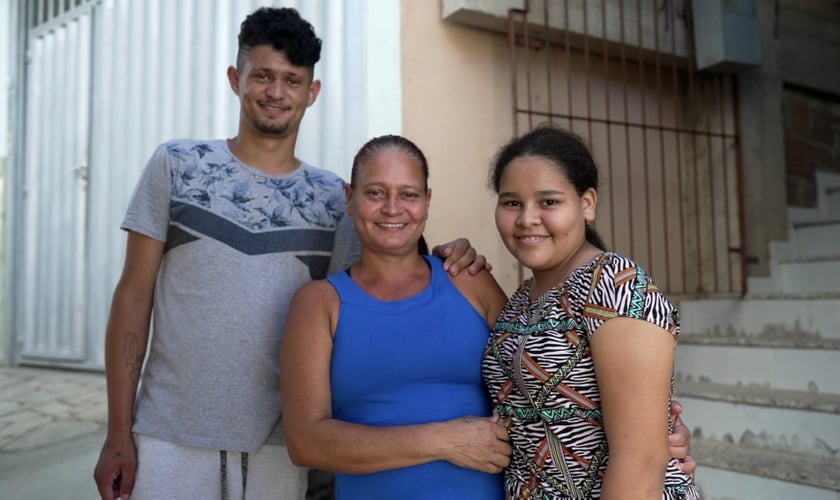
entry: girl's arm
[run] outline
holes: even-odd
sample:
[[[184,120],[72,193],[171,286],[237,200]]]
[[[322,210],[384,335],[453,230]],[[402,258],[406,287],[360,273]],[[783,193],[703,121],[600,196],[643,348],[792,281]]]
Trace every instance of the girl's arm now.
[[[644,320],[619,317],[608,320],[593,333],[591,339],[592,355],[602,403],[604,422],[610,453],[609,464],[603,481],[602,500],[660,499],[663,491],[665,474],[669,459],[668,424],[668,407],[671,391],[671,379],[674,361],[675,342],[670,332]]]

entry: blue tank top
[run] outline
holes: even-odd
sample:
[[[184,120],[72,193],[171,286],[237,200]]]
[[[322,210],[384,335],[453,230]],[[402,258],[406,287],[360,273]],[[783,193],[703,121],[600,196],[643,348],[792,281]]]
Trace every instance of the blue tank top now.
[[[331,275],[327,278],[340,295],[340,311],[335,335],[331,367],[331,384],[333,417],[345,421],[376,426],[407,425],[443,421],[468,415],[487,416],[491,414],[490,401],[481,377],[481,359],[490,332],[485,320],[451,282],[439,258],[425,256],[431,268],[431,283],[417,295],[401,300],[386,302],[369,296],[354,283],[346,271]],[[504,498],[501,475],[485,473],[459,467],[443,460],[421,465],[368,474],[335,474],[336,500],[377,499],[491,500]]]

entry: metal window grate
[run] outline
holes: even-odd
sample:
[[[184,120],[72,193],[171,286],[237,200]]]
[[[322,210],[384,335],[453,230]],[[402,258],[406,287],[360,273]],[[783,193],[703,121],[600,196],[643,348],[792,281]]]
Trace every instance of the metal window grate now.
[[[101,0],[27,0],[25,3],[26,7],[26,11],[27,26],[32,29],[44,30],[48,30],[57,25],[59,25],[67,19],[72,19],[78,9],[87,8]]]
[[[745,289],[745,276],[738,139],[737,93],[732,75],[702,74],[695,71],[689,3],[679,0],[562,0],[525,2],[524,8],[510,10],[508,21],[514,132],[516,136],[548,120],[570,129],[588,141],[600,170],[599,206],[596,228],[612,249],[630,256],[651,272],[659,286],[674,296],[742,295]]]

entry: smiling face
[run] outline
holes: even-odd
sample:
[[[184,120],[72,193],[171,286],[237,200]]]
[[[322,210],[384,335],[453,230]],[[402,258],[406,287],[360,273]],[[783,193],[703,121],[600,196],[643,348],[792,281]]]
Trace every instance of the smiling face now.
[[[594,189],[588,189],[579,195],[561,168],[546,157],[528,155],[513,159],[504,169],[499,182],[498,199],[495,215],[497,228],[506,247],[522,265],[531,269],[537,279],[543,276],[548,280],[556,282],[562,274],[565,265],[586,242],[585,233],[586,223],[594,221],[597,198]]]
[[[284,52],[276,50],[269,45],[257,45],[243,58],[239,68],[232,67],[227,70],[231,87],[240,99],[240,133],[250,132],[258,135],[282,138],[296,135],[306,109],[315,102],[320,89],[320,81],[313,81],[312,69],[291,64],[288,60]]]
[[[426,189],[426,179],[422,168],[417,160],[398,148],[386,148],[372,153],[356,170],[352,187],[348,188],[348,210],[354,217],[355,226],[363,247],[382,253],[398,255],[417,252],[418,241],[423,232],[428,215],[432,191]]]

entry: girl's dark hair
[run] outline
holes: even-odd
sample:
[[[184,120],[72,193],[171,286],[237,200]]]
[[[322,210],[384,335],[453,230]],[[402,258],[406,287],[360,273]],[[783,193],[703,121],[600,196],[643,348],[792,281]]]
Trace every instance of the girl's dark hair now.
[[[322,42],[316,35],[314,29],[310,23],[301,18],[297,10],[290,8],[261,7],[245,18],[240,27],[238,42],[237,66],[241,68],[246,57],[254,47],[261,45],[271,45],[275,50],[282,51],[291,64],[312,69],[319,60]]]
[[[598,171],[591,153],[583,139],[571,132],[549,123],[540,126],[503,146],[498,152],[490,172],[489,182],[493,190],[498,194],[502,175],[511,162],[524,156],[538,156],[550,160],[573,185],[578,195],[582,195],[588,189],[598,190]],[[596,231],[587,222],[586,227],[586,241],[606,252],[606,246]]]
[[[351,186],[355,184],[358,169],[371,158],[374,154],[388,150],[396,150],[406,154],[420,165],[424,179],[423,186],[424,190],[428,189],[428,185],[429,170],[427,161],[425,156],[418,146],[411,141],[399,135],[383,135],[378,137],[373,138],[363,145],[354,157],[351,173]]]

